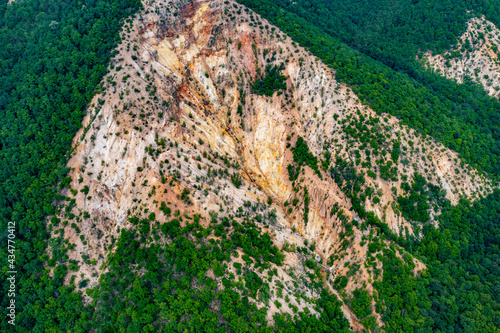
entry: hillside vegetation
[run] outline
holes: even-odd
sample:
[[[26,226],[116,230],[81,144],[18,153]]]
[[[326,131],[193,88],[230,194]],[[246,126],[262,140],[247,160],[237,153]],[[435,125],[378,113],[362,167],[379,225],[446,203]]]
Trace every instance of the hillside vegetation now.
[[[274,23],[332,67],[340,80],[352,86],[354,91],[375,110],[388,112],[397,116],[407,125],[430,135],[461,154],[464,159],[498,177],[499,134],[497,117],[500,113],[498,101],[489,97],[481,87],[469,83],[460,85],[424,70],[414,59],[418,48],[442,50],[450,46],[465,29],[466,13],[454,2],[435,2],[436,10],[429,7],[420,11],[420,15],[437,18],[426,22],[438,25],[446,21],[450,29],[434,29],[441,33],[438,37],[429,32],[433,26],[418,25],[419,20],[397,19],[400,14],[415,9],[408,3],[400,5],[401,12],[383,8],[390,3],[374,3],[374,9],[351,1],[343,11],[340,2],[276,2],[272,4],[248,0],[242,2]],[[498,270],[499,247],[497,210],[500,202],[498,192],[475,204],[471,210],[466,201],[453,208],[447,208],[439,218],[441,228],[425,227],[422,242],[409,241],[404,246],[425,261],[428,269],[425,275],[414,278],[411,263],[407,266],[391,252],[385,252],[383,282],[376,286],[384,302],[386,331],[448,330],[451,326],[452,331],[496,331],[499,326],[498,290],[494,287]],[[375,14],[385,29],[375,32],[377,26],[371,19]],[[461,12],[451,20],[445,18],[453,12],[452,6]],[[486,13],[493,21],[496,13],[491,5]],[[378,14],[380,10],[394,20],[386,20]],[[347,43],[363,53],[354,52],[343,42]],[[398,3],[391,2],[390,6],[398,7]],[[474,245],[468,246],[473,237]],[[479,308],[485,311],[472,311]],[[480,6],[473,9],[481,10]]]
[[[500,330],[500,102],[472,80],[453,81],[428,68],[424,59],[430,52],[447,54],[467,29],[467,23],[482,15],[493,24],[500,25],[499,0],[392,1],[300,0],[200,0],[88,1],[20,0],[0,4],[0,156],[1,296],[2,317],[8,314],[9,271],[16,268],[16,326],[2,320],[1,332],[496,332]],[[15,250],[3,245],[15,234]]]
[[[401,119],[403,123],[426,135],[430,135],[448,147],[458,152],[463,159],[473,166],[489,173],[496,179],[500,172],[500,131],[498,117],[500,110],[500,101],[491,97],[479,86],[471,84],[461,85],[428,71],[415,59],[418,50],[443,50],[449,47],[466,28],[466,5],[458,1],[433,2],[423,1],[412,4],[406,1],[386,2],[373,2],[371,6],[365,6],[364,2],[322,1],[277,1],[270,3],[257,0],[240,1],[267,18],[334,69],[339,80],[351,86],[357,95],[377,112],[387,112]],[[480,5],[471,9],[481,10]]]
[[[26,1],[0,4],[0,107],[1,123],[0,146],[0,224],[2,232],[2,246],[0,253],[2,267],[7,268],[7,231],[8,220],[16,222],[15,257],[15,266],[17,270],[17,291],[16,306],[18,310],[16,332],[29,332],[36,330],[66,331],[88,326],[85,322],[88,317],[81,301],[81,295],[71,293],[72,289],[61,284],[66,271],[66,266],[60,266],[52,278],[44,267],[44,253],[49,235],[46,230],[45,215],[55,213],[54,201],[64,199],[57,192],[67,184],[65,165],[73,137],[79,128],[87,107],[106,71],[109,60],[118,41],[117,36],[126,17],[141,5],[136,1],[116,1],[83,3],[79,1]],[[2,317],[6,318],[8,297],[7,269],[3,269],[1,296]],[[1,325],[2,332],[13,328],[3,319]]]

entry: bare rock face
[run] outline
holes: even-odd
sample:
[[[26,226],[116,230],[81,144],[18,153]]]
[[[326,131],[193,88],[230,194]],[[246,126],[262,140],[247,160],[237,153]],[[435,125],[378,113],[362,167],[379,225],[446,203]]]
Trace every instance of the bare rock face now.
[[[326,284],[349,270],[343,264],[361,264],[366,256],[370,231],[347,221],[359,221],[342,182],[336,183],[329,168],[303,166],[296,180],[291,181],[287,166],[294,164],[293,148],[299,136],[304,139],[310,152],[322,162],[328,154],[333,167],[338,158],[352,162],[356,171],[366,173],[372,166],[367,152],[369,143],[361,140],[362,133],[369,130],[376,134],[377,159],[388,161],[393,142],[399,142],[402,155],[391,164],[393,176],[384,179],[379,172],[365,177],[365,185],[373,188],[378,200],[366,197],[365,208],[373,212],[397,234],[413,233],[412,224],[405,220],[397,208],[396,198],[403,194],[402,183],[411,182],[415,173],[423,174],[429,183],[441,186],[452,203],[457,203],[461,196],[474,198],[491,190],[491,185],[474,170],[464,170],[456,153],[402,125],[397,119],[387,115],[381,116],[362,104],[350,89],[336,81],[334,72],[270,24],[243,6],[217,1],[157,1],[152,5],[145,3],[145,10],[124,26],[121,42],[113,59],[109,74],[103,79],[103,90],[92,102],[81,131],[75,136],[73,158],[69,161],[72,194],[68,188],[64,194],[74,196],[73,209],[60,215],[69,223],[63,228],[64,236],[73,247],[69,259],[79,261],[80,271],[94,286],[105,269],[105,260],[122,228],[134,228],[128,218],[133,215],[151,216],[161,222],[176,214],[200,214],[208,221],[213,214],[237,216],[246,211],[258,211],[264,218],[262,227],[280,247],[304,246],[304,241],[314,245],[315,256],[323,264]],[[286,89],[273,92],[272,96],[257,94],[251,85],[266,73],[266,66],[282,66],[281,74],[286,76]],[[371,281],[381,278],[361,265],[357,275],[349,278],[347,293],[364,284],[371,293]],[[288,269],[303,272],[301,255],[289,250],[284,268],[279,268],[279,275],[289,281]],[[361,132],[352,130],[365,119],[377,119],[358,126]],[[280,309],[272,308],[269,317],[274,311],[291,312],[287,306]],[[313,309],[313,305],[298,302],[297,306]],[[354,328],[359,328],[354,317],[349,320]],[[319,296],[306,288],[307,297]],[[166,203],[171,212],[160,209]]]
[[[459,39],[458,43],[448,51],[443,54],[433,54],[429,51],[425,53],[422,60],[426,66],[433,69],[448,78],[456,80],[459,83],[470,80],[482,85],[489,95],[496,97],[500,97],[500,61],[499,57],[500,35],[500,30],[491,22],[486,20],[484,17],[470,19],[467,23],[467,30]]]

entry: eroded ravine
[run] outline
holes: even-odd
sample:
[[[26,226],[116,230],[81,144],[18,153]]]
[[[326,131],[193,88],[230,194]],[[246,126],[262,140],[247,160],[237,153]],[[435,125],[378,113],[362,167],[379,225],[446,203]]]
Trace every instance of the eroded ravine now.
[[[336,82],[333,71],[259,16],[232,2],[214,1],[145,2],[145,9],[122,32],[122,41],[110,72],[104,79],[105,91],[94,98],[84,125],[89,131],[80,131],[75,137],[75,151],[69,163],[72,189],[76,189],[74,213],[78,228],[68,221],[63,234],[74,247],[69,256],[80,263],[80,273],[94,286],[106,268],[103,264],[121,230],[135,227],[127,220],[133,213],[152,214],[164,222],[169,218],[161,209],[161,203],[167,203],[175,211],[201,214],[208,222],[212,212],[221,216],[242,214],[258,206],[263,216],[274,216],[275,222],[261,224],[279,246],[314,244],[313,256],[326,267],[335,267],[335,274],[347,274],[348,267],[336,270],[343,263],[356,263],[366,256],[370,231],[350,222],[358,215],[352,209],[352,202],[342,189],[344,182],[336,183],[329,168],[314,170],[309,166],[302,167],[296,180],[290,180],[288,166],[295,163],[293,149],[299,137],[303,137],[310,152],[318,158],[319,166],[329,153],[333,166],[337,157],[353,162],[358,172],[371,170],[367,161],[367,144],[354,139],[356,134],[347,134],[346,125],[363,118],[382,119],[360,129],[375,129],[381,138],[381,159],[390,160],[383,154],[397,141],[401,143],[402,158],[390,164],[398,177],[382,178],[380,173],[364,177],[366,186],[373,187],[378,199],[366,198],[364,205],[399,235],[406,229],[412,234],[412,225],[395,209],[397,197],[403,194],[402,183],[411,181],[415,172],[423,174],[430,183],[444,187],[447,199],[456,204],[461,196],[475,198],[492,190],[488,182],[474,170],[464,170],[456,153],[402,125],[393,116],[379,115],[361,103],[349,88]],[[265,65],[283,66],[286,88],[269,96],[256,94],[251,85],[265,72]],[[361,264],[357,275],[349,277],[346,293],[364,285],[371,292],[371,282],[379,278]],[[303,255],[290,251],[285,259],[286,269],[279,269],[280,276],[290,280],[288,269],[302,271]],[[273,306],[268,316],[278,311],[292,313],[289,307],[279,309]],[[314,310],[312,304],[296,302],[297,306]],[[310,297],[317,297],[314,291],[304,288]]]

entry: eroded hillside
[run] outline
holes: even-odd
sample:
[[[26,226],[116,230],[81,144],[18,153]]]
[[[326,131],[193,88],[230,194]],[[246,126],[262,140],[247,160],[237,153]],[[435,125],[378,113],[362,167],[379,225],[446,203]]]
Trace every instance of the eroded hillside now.
[[[148,219],[152,225],[164,223],[174,218],[186,221],[197,213],[203,226],[208,227],[225,218],[240,222],[251,218],[285,255],[282,266],[274,263],[263,271],[241,259],[245,254],[237,249],[230,262],[245,265],[264,280],[276,268],[276,280],[271,274],[268,319],[276,312],[293,314],[306,308],[315,314],[314,299],[318,299],[319,291],[312,282],[316,279],[342,299],[343,310],[353,329],[363,329],[356,315],[350,311],[353,290],[364,289],[373,295],[372,283],[381,277],[380,244],[390,244],[388,239],[378,240],[376,229],[362,213],[371,212],[397,236],[413,235],[423,223],[431,223],[445,198],[455,205],[461,197],[475,199],[492,191],[489,181],[462,162],[456,153],[408,128],[389,115],[379,115],[361,103],[351,89],[335,81],[335,73],[277,29],[246,8],[229,1],[156,1],[144,3],[144,10],[124,26],[121,43],[113,58],[111,67],[90,107],[82,129],[75,137],[73,155],[69,163],[71,181],[64,193],[69,198],[59,216],[51,219],[54,238],[63,237],[74,275],[68,281],[89,281],[79,285],[81,289],[98,286],[99,277],[109,269],[106,260],[122,230],[135,230],[138,219]],[[373,298],[370,310],[379,325],[383,325]],[[415,260],[416,272],[425,266]],[[255,299],[259,307],[267,307],[261,300]]]
[[[469,80],[482,85],[489,95],[499,98],[500,92],[500,82],[499,78],[500,70],[499,52],[500,38],[500,30],[491,22],[483,18],[472,18],[467,23],[467,31],[459,38],[459,42],[451,49],[443,54],[433,54],[429,51],[424,54],[423,59],[424,63],[446,77],[456,80],[459,84]]]

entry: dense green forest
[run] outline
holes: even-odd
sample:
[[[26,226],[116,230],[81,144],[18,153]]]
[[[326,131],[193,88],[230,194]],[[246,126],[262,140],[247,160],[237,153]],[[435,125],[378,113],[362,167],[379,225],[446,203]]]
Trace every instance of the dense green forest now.
[[[472,205],[464,201],[456,206],[447,208],[439,218],[440,224],[439,230],[430,225],[425,227],[423,240],[406,247],[427,265],[427,271],[416,277],[413,271],[415,266],[409,254],[405,254],[394,247],[385,249],[383,259],[384,265],[383,280],[374,285],[380,291],[379,298],[384,301],[378,305],[385,314],[383,318],[388,332],[417,332],[421,331],[458,332],[496,332],[500,326],[500,290],[499,286],[500,270],[500,191],[498,190],[487,198]],[[403,254],[403,260],[397,257],[396,252]]]
[[[403,1],[405,0],[371,2],[359,0],[350,1],[344,0],[329,1],[325,0],[300,0],[295,2],[279,1],[278,4],[301,17],[308,19],[314,18],[313,22],[329,35],[337,38],[351,47],[362,52],[396,70],[409,71],[416,70],[416,56],[419,51],[431,50],[441,52],[449,48],[465,30],[465,23],[468,18],[484,15],[495,23],[499,22],[500,10],[496,1],[476,1],[454,0],[432,1]]]
[[[118,41],[118,35],[125,18],[138,9],[141,3],[136,0],[83,1],[26,0],[7,5],[7,0],[0,3],[0,96],[0,116],[1,120],[0,143],[0,214],[1,240],[0,259],[2,263],[1,311],[2,317],[0,331],[7,332],[14,328],[6,322],[8,296],[7,265],[7,221],[15,221],[15,267],[17,271],[16,332],[48,331],[57,332],[67,331],[82,332],[90,315],[84,308],[79,294],[71,293],[73,288],[63,286],[62,279],[66,274],[67,268],[62,259],[58,264],[54,278],[49,277],[42,255],[47,245],[48,234],[43,217],[54,212],[53,202],[61,197],[56,192],[67,183],[65,165],[74,135],[80,127],[86,108],[106,71],[107,64]]]

